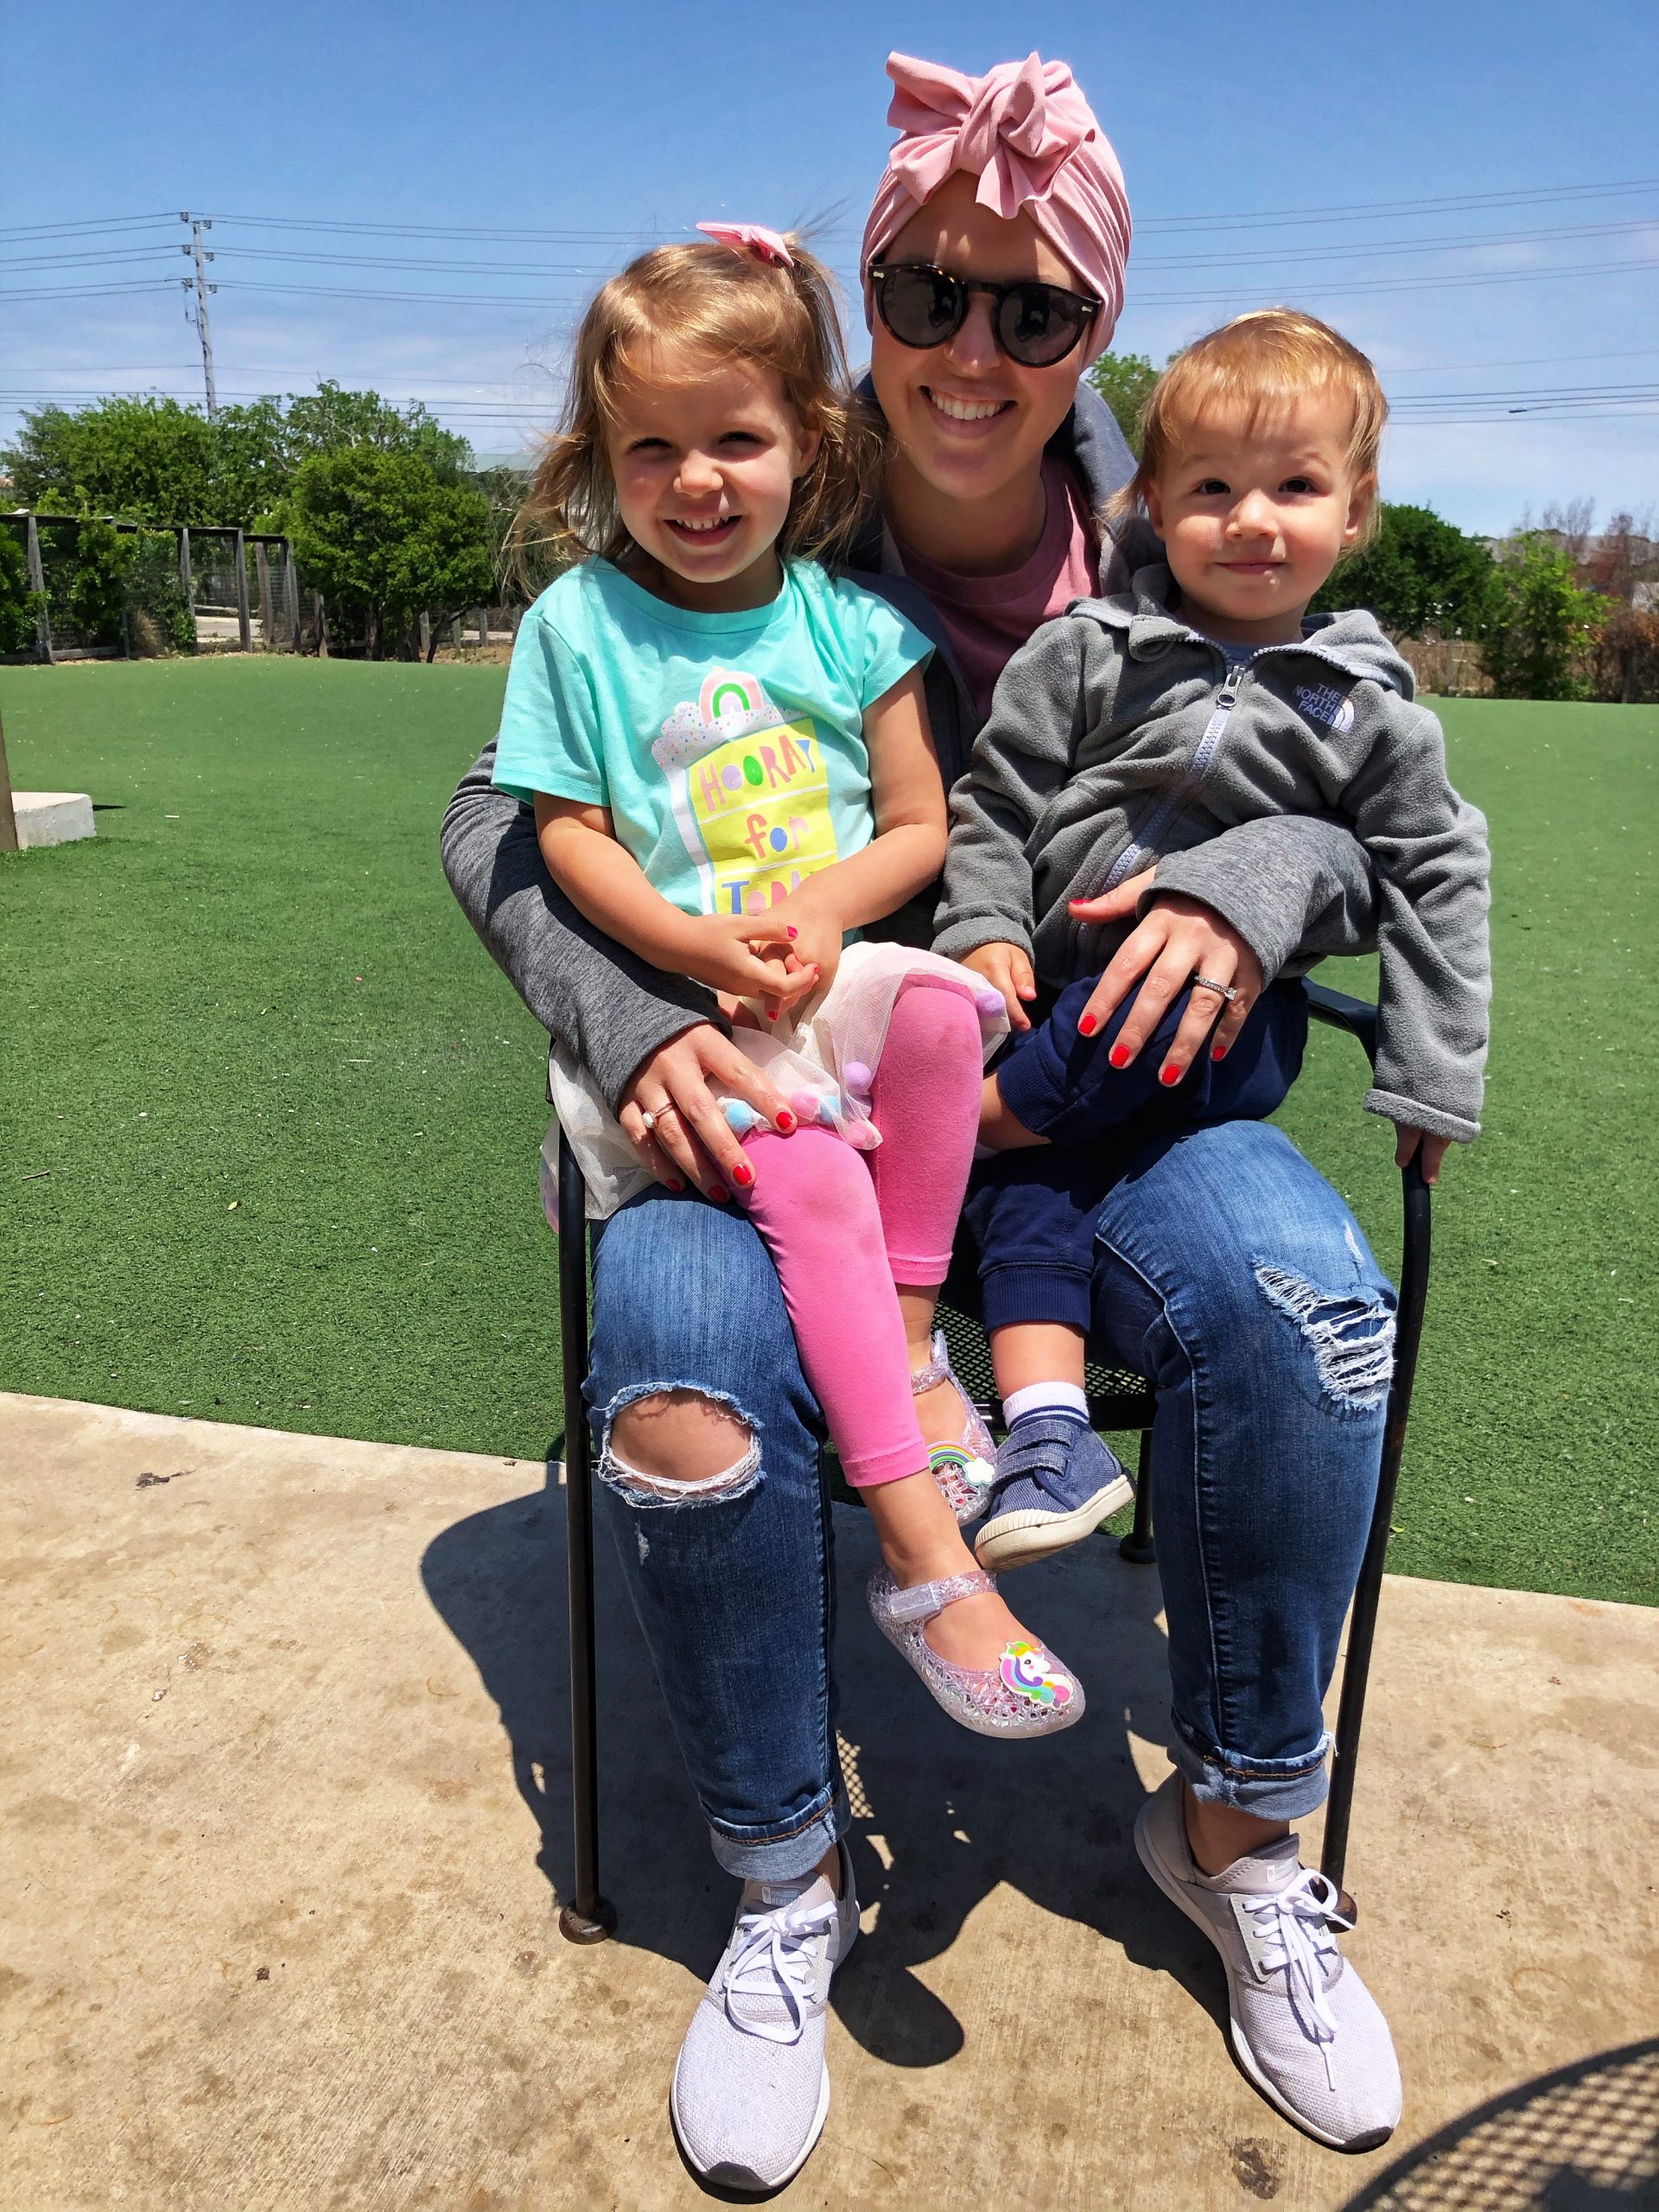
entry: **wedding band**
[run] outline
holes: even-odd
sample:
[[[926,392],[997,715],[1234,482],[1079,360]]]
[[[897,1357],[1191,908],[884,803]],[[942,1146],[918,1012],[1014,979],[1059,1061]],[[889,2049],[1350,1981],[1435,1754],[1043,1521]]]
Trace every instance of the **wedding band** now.
[[[1237,993],[1236,988],[1217,980],[1196,974],[1191,978],[1191,988],[1205,988],[1217,994],[1230,1004],[1236,1000]]]

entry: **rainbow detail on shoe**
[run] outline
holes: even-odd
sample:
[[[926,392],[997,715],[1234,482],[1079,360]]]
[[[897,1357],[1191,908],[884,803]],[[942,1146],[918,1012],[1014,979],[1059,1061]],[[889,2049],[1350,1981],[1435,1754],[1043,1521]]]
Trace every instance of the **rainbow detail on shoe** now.
[[[1001,1655],[999,1669],[1001,1681],[1009,1690],[1040,1706],[1064,1708],[1072,1699],[1074,1687],[1070,1678],[1055,1669],[1050,1658],[1039,1648],[1024,1640],[1009,1643]]]

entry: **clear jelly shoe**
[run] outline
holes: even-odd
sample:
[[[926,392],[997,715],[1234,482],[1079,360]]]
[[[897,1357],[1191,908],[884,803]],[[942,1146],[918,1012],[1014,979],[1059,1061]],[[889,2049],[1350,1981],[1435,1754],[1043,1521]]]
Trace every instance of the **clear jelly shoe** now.
[[[925,1639],[925,1624],[957,1600],[996,1589],[995,1579],[979,1569],[901,1590],[884,1564],[873,1572],[867,1594],[872,1615],[882,1633],[918,1674],[937,1702],[959,1724],[981,1735],[1026,1736],[1056,1733],[1081,1718],[1086,1704],[1081,1683],[1044,1647],[1019,1637],[1007,1643],[994,1669],[961,1668],[940,1656]]]
[[[937,1486],[960,1526],[972,1522],[984,1512],[996,1472],[996,1448],[988,1427],[952,1368],[944,1332],[937,1330],[932,1338],[931,1359],[924,1368],[911,1374],[912,1393],[918,1396],[947,1381],[955,1390],[964,1409],[964,1425],[960,1440],[930,1446],[929,1466]]]

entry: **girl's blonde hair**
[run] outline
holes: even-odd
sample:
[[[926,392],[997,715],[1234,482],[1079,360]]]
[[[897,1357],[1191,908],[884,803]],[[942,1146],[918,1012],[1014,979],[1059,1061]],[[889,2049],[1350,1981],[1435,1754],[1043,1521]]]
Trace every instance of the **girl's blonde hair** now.
[[[654,344],[715,359],[747,361],[775,372],[803,429],[819,435],[814,462],[796,484],[778,550],[787,557],[827,556],[843,550],[878,480],[883,447],[879,427],[852,392],[831,276],[791,233],[789,266],[765,259],[755,251],[714,241],[667,245],[644,253],[602,288],[583,316],[575,343],[569,386],[559,425],[546,444],[512,533],[518,557],[540,552],[559,568],[594,556],[618,561],[632,543],[620,518],[605,444],[607,429],[617,420],[619,392]]]
[[[1349,401],[1352,416],[1344,455],[1357,486],[1365,490],[1370,508],[1360,543],[1375,526],[1379,452],[1389,408],[1371,361],[1352,344],[1317,318],[1290,308],[1273,308],[1246,313],[1205,336],[1179,354],[1159,378],[1141,413],[1141,457],[1134,477],[1109,502],[1108,518],[1117,520],[1144,506],[1146,493],[1203,417],[1218,409],[1241,409],[1251,430],[1313,391],[1335,391]]]

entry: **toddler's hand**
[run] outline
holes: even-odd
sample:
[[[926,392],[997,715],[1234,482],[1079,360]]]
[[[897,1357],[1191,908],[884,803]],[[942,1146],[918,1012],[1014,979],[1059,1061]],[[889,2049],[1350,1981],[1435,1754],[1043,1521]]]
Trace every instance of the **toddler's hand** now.
[[[1036,988],[1030,960],[1022,949],[1013,943],[990,942],[981,945],[963,957],[963,965],[982,976],[1001,993],[1014,1031],[1028,1031],[1032,1025],[1021,1002],[1035,999]]]
[[[791,971],[783,954],[789,942],[767,917],[711,915],[692,918],[696,942],[693,957],[685,963],[686,973],[718,992],[728,992],[738,997],[760,997],[772,1016],[817,987],[817,973],[800,966]]]
[[[812,990],[828,988],[837,970],[843,944],[843,925],[830,898],[817,890],[810,880],[771,909],[766,921],[770,931],[781,932],[786,950],[786,963],[791,973],[798,967],[813,973]]]
[[[1409,1125],[1395,1123],[1398,1136],[1395,1165],[1402,1168],[1407,1166],[1414,1154],[1419,1154],[1421,1170],[1425,1183],[1432,1186],[1438,1182],[1441,1163],[1452,1140],[1418,1129]]]

